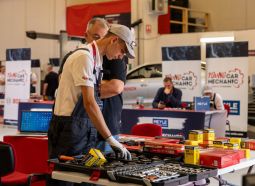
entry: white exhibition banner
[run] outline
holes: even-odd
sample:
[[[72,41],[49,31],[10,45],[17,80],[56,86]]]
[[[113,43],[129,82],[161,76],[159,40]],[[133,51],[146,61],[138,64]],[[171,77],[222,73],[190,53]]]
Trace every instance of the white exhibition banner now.
[[[194,96],[201,96],[201,73],[200,46],[184,46],[182,47],[162,47],[162,56],[163,60],[162,67],[163,78],[167,76],[171,77],[175,87],[182,91],[182,102],[192,102]]]
[[[6,64],[6,77],[5,94],[4,115],[4,120],[17,121],[18,119],[18,107],[20,100],[28,100],[30,96],[30,83],[31,65],[31,61],[7,61]]]
[[[214,92],[218,93],[222,96],[224,103],[230,105],[230,113],[228,117],[231,126],[231,130],[238,133],[234,135],[240,135],[239,132],[243,133],[247,133],[248,101],[248,42],[232,42],[230,43],[223,43],[207,44],[207,57],[206,61],[207,63],[207,83],[212,86]],[[228,130],[228,127],[225,128]]]

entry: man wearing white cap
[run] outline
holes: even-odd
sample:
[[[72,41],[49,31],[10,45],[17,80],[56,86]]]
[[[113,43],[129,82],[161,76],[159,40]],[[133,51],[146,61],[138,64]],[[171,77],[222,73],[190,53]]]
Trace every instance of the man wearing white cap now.
[[[216,110],[224,110],[224,107],[222,97],[221,98],[220,94],[214,92],[211,86],[210,85],[206,85],[204,88],[203,92],[203,96],[209,96],[210,98],[210,103],[211,109]]]
[[[111,146],[114,150],[120,154],[121,158],[128,159],[132,159],[129,151],[116,140],[114,139],[105,122],[100,109],[101,103],[99,92],[101,78],[102,60],[102,56],[106,56],[109,60],[114,59],[122,59],[124,55],[130,58],[134,58],[135,56],[134,51],[135,39],[130,29],[126,26],[114,24],[110,27],[109,31],[104,38],[100,39],[89,44],[82,50],[78,50],[76,51],[68,57],[64,66],[60,81],[54,109],[54,115],[51,121],[48,133],[49,143],[49,158],[55,158],[61,154],[69,156],[86,153],[91,148],[95,147],[97,130],[101,135]]]

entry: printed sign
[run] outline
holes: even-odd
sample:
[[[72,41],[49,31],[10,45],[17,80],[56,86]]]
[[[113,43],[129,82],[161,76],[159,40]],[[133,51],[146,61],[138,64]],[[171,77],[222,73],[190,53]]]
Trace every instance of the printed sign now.
[[[162,50],[162,69],[163,77],[168,76],[172,78],[174,86],[182,91],[182,102],[189,102],[193,101],[193,96],[201,96],[201,61],[200,46],[177,46],[175,47],[162,47],[161,52]]]
[[[153,119],[153,123],[156,124],[161,125],[159,126],[164,127],[168,128],[168,119],[154,118]]]
[[[30,95],[30,81],[31,65],[31,61],[12,61],[10,62],[6,62],[6,80],[5,95],[4,116],[5,123],[8,123],[9,120],[11,124],[17,123],[18,117],[18,105],[21,99],[22,100],[28,100]]]
[[[224,100],[224,102],[223,100],[224,104],[228,104],[230,107],[230,111],[229,115],[240,115],[240,101],[228,100]]]
[[[184,128],[184,124],[187,118],[179,118],[163,117],[149,117],[143,116],[145,117],[139,117],[138,119],[138,123],[152,123],[161,125],[163,129],[175,129],[182,130]]]
[[[212,71],[208,73],[208,84],[215,85],[222,87],[230,87],[239,88],[244,82],[244,74],[242,71],[242,69],[237,68],[233,68],[235,69],[230,70],[223,72],[225,71],[217,72],[212,72]]]
[[[206,45],[206,53],[207,57],[206,61],[207,67],[207,83],[212,86],[214,92],[220,94],[224,101],[226,103],[230,105],[230,115],[227,117],[231,124],[231,130],[245,133],[247,132],[248,100],[248,42],[229,42],[225,43],[212,43]]]
[[[195,73],[191,71],[187,71],[189,72],[185,72],[181,74],[166,74],[165,76],[172,78],[174,86],[178,87],[180,89],[184,89],[182,90],[186,89],[193,90],[197,85],[198,78],[196,74],[195,76]]]
[[[210,109],[210,97],[206,96],[202,97],[194,97],[194,102],[195,110],[198,111],[209,111]]]

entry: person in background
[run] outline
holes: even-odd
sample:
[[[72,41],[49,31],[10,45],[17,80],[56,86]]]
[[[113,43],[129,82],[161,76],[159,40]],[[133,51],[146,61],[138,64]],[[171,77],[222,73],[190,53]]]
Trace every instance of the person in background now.
[[[31,70],[30,79],[30,93],[36,93],[36,85],[38,80],[37,79],[37,75],[33,72]]]
[[[1,64],[0,69],[0,99],[4,99],[5,91],[5,66],[2,66]]]
[[[170,77],[165,77],[163,81],[164,85],[164,87],[159,88],[155,97],[152,104],[153,108],[157,108],[161,109],[168,108],[180,108],[181,106],[182,91],[181,90],[174,87],[172,80]]]
[[[118,140],[121,126],[121,116],[123,104],[122,92],[124,89],[124,84],[126,80],[126,76],[127,68],[124,58],[122,60],[118,59],[112,60],[108,60],[106,56],[104,56],[103,61],[103,67],[104,71],[103,80],[100,87],[101,97],[103,101],[103,107],[102,112],[107,125],[111,132],[114,138]],[[105,142],[101,136],[100,134],[98,138],[97,148],[98,148],[106,154],[112,152],[112,150],[109,144]]]
[[[219,93],[215,93],[210,85],[205,85],[203,92],[203,96],[207,96],[210,97],[210,108],[213,110],[224,110],[224,107],[223,100],[220,94]]]
[[[58,75],[57,73],[53,71],[53,66],[52,64],[48,64],[47,66],[47,70],[48,72],[46,76],[45,75],[45,79],[43,85],[43,96],[44,100],[54,100],[55,98],[55,92],[58,86]]]

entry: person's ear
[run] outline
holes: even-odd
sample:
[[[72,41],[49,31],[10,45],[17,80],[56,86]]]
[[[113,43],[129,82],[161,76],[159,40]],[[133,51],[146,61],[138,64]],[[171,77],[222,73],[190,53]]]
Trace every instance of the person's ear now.
[[[118,41],[118,36],[112,36],[111,41],[111,43],[114,43]]]

